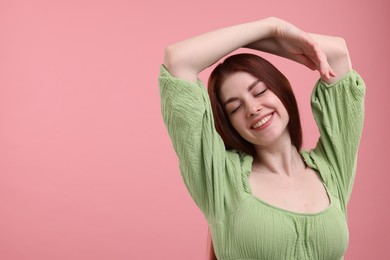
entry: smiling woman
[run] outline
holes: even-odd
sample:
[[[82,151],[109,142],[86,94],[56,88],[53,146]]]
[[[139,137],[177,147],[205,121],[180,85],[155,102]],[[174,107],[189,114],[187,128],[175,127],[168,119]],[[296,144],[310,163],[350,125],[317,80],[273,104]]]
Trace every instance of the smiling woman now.
[[[363,125],[365,85],[359,75],[352,69],[345,42],[340,38],[305,33],[291,24],[276,18],[269,18],[260,21],[229,27],[195,37],[170,46],[166,50],[164,65],[161,66],[160,83],[162,114],[174,147],[179,159],[181,172],[187,189],[209,224],[212,241],[210,258],[224,260],[237,259],[325,259],[342,260],[348,245],[347,206],[351,193],[356,169],[356,159]],[[313,114],[319,129],[320,137],[315,148],[308,151],[301,149],[302,133],[297,104],[290,84],[284,75],[267,61],[254,54],[239,54],[228,57],[214,69],[209,78],[208,95],[203,84],[197,77],[198,73],[232,51],[241,47],[247,47],[271,53],[294,60],[320,72],[321,77],[314,86],[311,99]]]
[[[250,140],[246,139],[243,134],[239,132],[242,126],[252,127],[256,120],[261,120],[274,110],[261,107],[262,103],[256,101],[265,98],[257,95],[266,90],[271,90],[263,93],[268,99],[264,100],[272,103],[276,102],[284,104],[280,108],[284,114],[287,108],[289,121],[288,126],[293,145],[300,149],[302,144],[302,131],[297,103],[290,84],[286,77],[275,67],[268,61],[258,56],[251,54],[239,54],[230,57],[216,67],[210,76],[208,84],[208,90],[211,102],[216,129],[221,136],[225,144],[227,149],[237,149],[253,156],[256,154],[255,148]],[[239,95],[234,93],[241,92],[239,87],[246,88],[243,83],[245,79],[248,81],[248,94],[242,101],[237,97],[229,99],[229,95]],[[244,117],[248,117],[250,124],[244,122],[240,122],[239,112],[244,113]],[[237,111],[240,105],[242,107],[241,111]],[[235,109],[237,113],[232,113]],[[230,104],[227,106],[228,100]]]

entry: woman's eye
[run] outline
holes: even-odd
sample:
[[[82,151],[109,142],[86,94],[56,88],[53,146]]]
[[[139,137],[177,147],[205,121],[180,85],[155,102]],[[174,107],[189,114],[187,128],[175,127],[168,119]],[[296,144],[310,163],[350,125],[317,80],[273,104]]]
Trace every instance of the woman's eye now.
[[[266,91],[268,90],[266,89],[257,94],[254,95],[257,96],[258,96],[262,94]]]
[[[240,107],[239,105],[238,107],[231,111],[231,114],[235,113]]]

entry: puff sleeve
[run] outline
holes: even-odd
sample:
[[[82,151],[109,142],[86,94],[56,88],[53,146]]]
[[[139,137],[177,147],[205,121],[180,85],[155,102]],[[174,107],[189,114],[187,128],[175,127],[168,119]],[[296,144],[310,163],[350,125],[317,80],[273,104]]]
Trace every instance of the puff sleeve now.
[[[329,85],[321,80],[318,81],[313,90],[311,98],[311,105],[313,114],[320,133],[320,137],[314,149],[309,152],[310,156],[314,161],[316,165],[323,169],[330,174],[323,174],[324,181],[337,192],[345,212],[350,197],[356,173],[357,158],[359,145],[363,128],[364,116],[364,100],[366,88],[365,83],[357,72],[353,70],[346,74],[338,81]]]
[[[198,78],[198,82],[190,82],[171,76],[167,69],[162,65],[160,69],[159,81],[161,101],[161,112],[175,151],[178,157],[181,174],[186,187],[194,201],[204,214],[209,221],[217,221],[223,219],[225,214],[233,206],[232,201],[232,197],[237,186],[235,182],[238,170],[232,160],[238,159],[238,155],[226,151],[223,141],[215,129],[209,96],[202,82]],[[230,188],[230,192],[226,191]]]

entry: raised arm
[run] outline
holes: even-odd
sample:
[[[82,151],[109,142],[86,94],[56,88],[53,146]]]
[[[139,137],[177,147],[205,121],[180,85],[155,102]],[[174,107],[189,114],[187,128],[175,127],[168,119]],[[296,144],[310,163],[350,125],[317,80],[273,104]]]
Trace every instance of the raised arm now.
[[[278,18],[271,17],[262,20],[246,23],[224,28],[197,36],[174,44],[167,47],[165,51],[164,65],[173,76],[179,78],[196,82],[198,73],[210,66],[229,53],[241,47],[248,47],[254,49],[267,51],[262,44],[264,40],[266,46],[273,42],[274,46],[268,52],[298,61],[312,69],[317,69],[324,78],[329,79],[333,75],[332,70],[327,61],[326,56],[313,37],[292,25]]]

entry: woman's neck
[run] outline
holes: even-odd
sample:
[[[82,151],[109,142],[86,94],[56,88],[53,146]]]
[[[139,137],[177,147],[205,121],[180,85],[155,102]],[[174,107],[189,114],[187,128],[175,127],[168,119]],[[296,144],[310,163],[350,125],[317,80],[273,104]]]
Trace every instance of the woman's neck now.
[[[290,137],[288,137],[278,140],[278,143],[269,146],[263,147],[255,146],[256,151],[256,155],[253,162],[253,171],[263,171],[288,177],[294,177],[294,173],[302,172],[305,168],[305,165],[296,147],[292,145]]]

